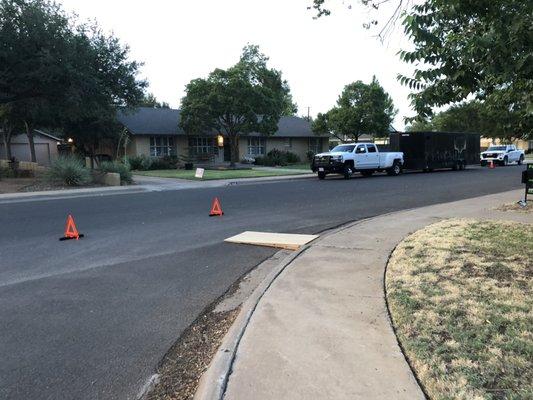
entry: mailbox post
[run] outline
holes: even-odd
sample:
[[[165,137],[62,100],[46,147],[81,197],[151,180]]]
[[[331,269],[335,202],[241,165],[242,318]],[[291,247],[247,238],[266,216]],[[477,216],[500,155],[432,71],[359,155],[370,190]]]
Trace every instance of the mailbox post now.
[[[525,184],[525,190],[524,205],[526,205],[528,200],[528,195],[533,195],[533,163],[528,163],[526,166],[526,170],[522,172],[522,183]]]

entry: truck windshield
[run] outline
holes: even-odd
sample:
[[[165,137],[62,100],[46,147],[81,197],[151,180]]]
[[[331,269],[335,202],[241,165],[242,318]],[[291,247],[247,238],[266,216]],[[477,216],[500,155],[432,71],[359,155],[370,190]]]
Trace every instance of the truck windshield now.
[[[355,145],[340,145],[335,147],[330,151],[333,152],[352,152],[354,149]]]
[[[487,149],[490,151],[501,151],[506,150],[506,146],[491,146]]]

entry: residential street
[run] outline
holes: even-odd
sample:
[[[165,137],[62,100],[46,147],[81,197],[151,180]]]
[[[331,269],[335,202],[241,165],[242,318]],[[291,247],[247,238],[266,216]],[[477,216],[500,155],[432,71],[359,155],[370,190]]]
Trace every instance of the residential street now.
[[[302,179],[232,185],[226,187],[180,190],[19,202],[0,204],[0,301],[0,399],[135,399],[165,353],[180,334],[205,307],[226,291],[233,282],[264,259],[275,253],[275,249],[225,244],[223,239],[247,230],[305,233],[314,233],[355,220],[384,213],[521,188],[520,175],[523,167],[510,167],[493,169],[473,167],[465,171],[446,171],[431,173],[409,173],[399,177],[377,176],[372,178],[338,179]],[[60,242],[67,214],[72,214],[84,238],[78,241]],[[225,215],[219,219],[207,217],[214,196],[219,196]]]

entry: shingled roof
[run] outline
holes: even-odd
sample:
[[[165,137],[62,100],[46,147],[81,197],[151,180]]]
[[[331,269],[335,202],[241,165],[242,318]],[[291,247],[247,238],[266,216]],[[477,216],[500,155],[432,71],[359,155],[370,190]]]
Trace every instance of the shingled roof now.
[[[118,121],[124,125],[132,135],[185,135],[185,133],[179,126],[180,114],[180,110],[173,109],[140,107],[132,110],[119,110],[117,117]],[[278,131],[272,136],[277,137],[314,137],[316,136],[312,131],[310,122],[303,118],[293,116],[281,117],[278,126]],[[248,136],[262,136],[257,133],[253,133]]]
[[[131,134],[136,135],[183,135],[185,134],[179,126],[179,121],[180,111],[175,109],[161,108],[140,107],[136,109],[126,109],[118,111],[117,120],[126,127]]]

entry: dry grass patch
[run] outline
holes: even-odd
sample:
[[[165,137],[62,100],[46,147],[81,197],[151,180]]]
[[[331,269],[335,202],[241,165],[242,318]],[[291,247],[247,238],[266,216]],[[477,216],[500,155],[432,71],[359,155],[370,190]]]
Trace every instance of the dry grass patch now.
[[[392,318],[401,344],[428,395],[433,399],[533,399],[533,298],[532,294],[533,252],[533,225],[515,223],[463,220],[447,220],[427,227],[406,238],[395,250],[388,265],[386,280],[387,297]]]
[[[528,204],[524,206],[517,203],[510,203],[504,204],[497,208],[497,210],[502,211],[512,211],[524,213],[533,213],[533,200],[531,200],[526,203]]]

